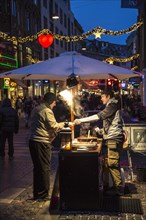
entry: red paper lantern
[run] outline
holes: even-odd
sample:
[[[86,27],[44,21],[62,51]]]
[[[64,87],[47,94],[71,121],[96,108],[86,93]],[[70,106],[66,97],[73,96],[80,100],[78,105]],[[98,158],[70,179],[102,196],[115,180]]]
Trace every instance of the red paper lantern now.
[[[38,39],[38,40],[42,47],[43,46],[45,48],[49,48],[47,47],[51,46],[52,42],[53,44],[54,39],[52,35],[50,34],[48,34],[46,35],[43,34],[39,36]]]

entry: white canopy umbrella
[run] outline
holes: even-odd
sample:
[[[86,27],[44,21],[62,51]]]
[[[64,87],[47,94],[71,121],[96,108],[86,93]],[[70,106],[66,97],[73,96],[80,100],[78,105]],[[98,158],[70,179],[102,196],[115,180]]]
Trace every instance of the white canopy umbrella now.
[[[13,70],[0,74],[0,78],[6,78],[6,77],[14,79],[25,80],[61,80],[63,81],[67,79],[70,75],[74,74],[80,77],[81,80],[104,79],[112,78],[116,78],[120,80],[125,80],[131,77],[138,76],[135,72],[128,69],[113,65],[105,63],[101,61],[91,58],[82,55],[74,51],[75,52],[67,52],[62,54],[58,57],[27,66]],[[72,137],[74,140],[74,127],[72,127]],[[74,118],[72,113],[71,120],[72,122]],[[72,110],[73,108],[73,103],[72,105]]]
[[[81,80],[101,79],[116,78],[122,80],[127,79],[131,77],[137,76],[136,72],[132,71],[128,69],[124,68],[114,65],[108,64],[98,60],[84,56],[74,51],[75,52],[67,52],[62,54],[58,57],[54,58],[34,64],[6,72],[0,74],[0,78],[8,77],[13,79],[32,80],[43,80],[47,79],[54,80],[66,80],[68,76],[69,76],[73,73],[77,75],[78,76],[80,76]]]

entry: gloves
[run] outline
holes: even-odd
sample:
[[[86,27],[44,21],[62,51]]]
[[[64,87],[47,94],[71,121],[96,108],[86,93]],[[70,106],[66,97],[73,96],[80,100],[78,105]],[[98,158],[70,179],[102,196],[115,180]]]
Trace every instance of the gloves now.
[[[75,119],[74,122],[74,124],[78,125],[85,122],[86,124],[86,122],[90,122],[94,121],[99,120],[99,118],[97,114],[87,117],[79,119]]]
[[[70,127],[72,127],[73,123],[74,122],[64,122],[64,126],[65,128]]]

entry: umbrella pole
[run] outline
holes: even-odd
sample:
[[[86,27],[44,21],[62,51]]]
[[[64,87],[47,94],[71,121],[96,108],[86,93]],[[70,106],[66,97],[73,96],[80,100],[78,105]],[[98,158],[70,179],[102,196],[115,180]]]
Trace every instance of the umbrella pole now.
[[[71,101],[71,122],[75,121],[74,120],[74,104],[73,97],[74,99],[75,91],[73,87],[71,90],[72,103]],[[71,128],[72,132],[72,141],[74,138],[74,126],[73,124]]]

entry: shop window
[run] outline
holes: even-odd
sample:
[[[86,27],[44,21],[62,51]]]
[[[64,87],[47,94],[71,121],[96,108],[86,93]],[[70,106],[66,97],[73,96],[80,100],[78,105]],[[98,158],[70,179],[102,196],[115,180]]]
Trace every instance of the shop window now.
[[[26,30],[29,31],[30,31],[30,16],[27,12],[26,19]]]
[[[15,16],[16,16],[16,0],[12,0],[12,15]]]
[[[45,29],[49,28],[48,27],[48,22],[46,17],[44,15],[43,17],[43,24]]]
[[[47,7],[47,0],[43,0],[43,5],[46,9]]]
[[[63,13],[61,7],[60,10],[60,23],[63,24]]]
[[[64,26],[66,29],[67,25],[67,18],[65,13],[64,15]]]
[[[37,5],[37,0],[33,0],[34,4]]]

